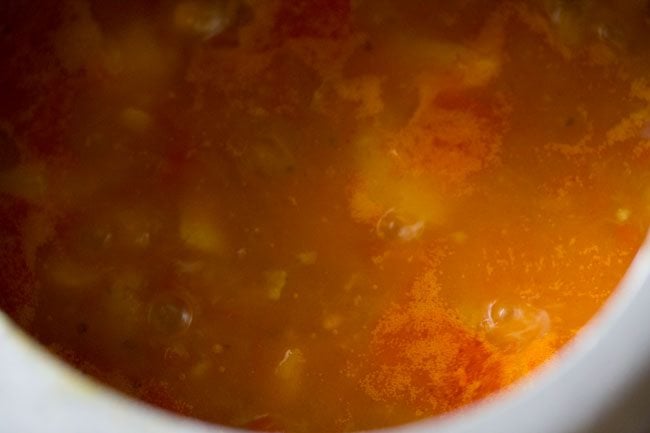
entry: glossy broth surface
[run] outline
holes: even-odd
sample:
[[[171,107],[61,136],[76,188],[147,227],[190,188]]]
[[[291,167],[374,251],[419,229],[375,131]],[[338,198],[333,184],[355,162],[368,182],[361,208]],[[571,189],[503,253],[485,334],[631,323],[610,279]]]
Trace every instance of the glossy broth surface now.
[[[396,425],[452,411],[510,386],[549,359],[582,328],[612,293],[644,238],[650,218],[650,8],[643,0],[603,1],[231,0],[39,1],[6,0],[0,8],[0,307],[47,348],[84,372],[132,396],[175,412],[211,422],[256,430],[315,433],[355,431]]]

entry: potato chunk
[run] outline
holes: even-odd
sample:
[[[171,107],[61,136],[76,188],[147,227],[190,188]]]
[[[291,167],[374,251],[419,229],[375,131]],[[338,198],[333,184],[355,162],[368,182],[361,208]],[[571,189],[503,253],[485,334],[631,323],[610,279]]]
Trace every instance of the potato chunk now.
[[[287,349],[282,359],[278,364],[275,370],[275,375],[281,382],[281,388],[279,389],[286,398],[290,398],[295,395],[299,388],[304,374],[304,369],[306,360],[302,350],[295,348]]]
[[[205,253],[220,255],[225,253],[227,247],[224,234],[219,224],[219,219],[214,211],[197,203],[185,204],[181,211],[180,230],[180,237],[187,247],[194,250]]]
[[[287,272],[282,270],[272,270],[264,273],[265,287],[267,291],[267,295],[270,300],[276,301],[280,299],[287,280]]]

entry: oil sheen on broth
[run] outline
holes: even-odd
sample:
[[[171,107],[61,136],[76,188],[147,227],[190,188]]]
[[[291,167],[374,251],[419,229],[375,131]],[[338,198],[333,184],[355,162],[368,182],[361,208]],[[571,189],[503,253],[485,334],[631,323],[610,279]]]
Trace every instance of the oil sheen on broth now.
[[[17,0],[0,4],[0,232],[0,306],[48,349],[86,373],[126,393],[178,413],[208,421],[258,430],[319,433],[386,427],[451,411],[507,387],[553,356],[591,318],[615,288],[642,241],[650,218],[650,51],[648,43],[650,8],[642,1],[539,1],[235,0],[41,1],[35,14],[32,2]]]

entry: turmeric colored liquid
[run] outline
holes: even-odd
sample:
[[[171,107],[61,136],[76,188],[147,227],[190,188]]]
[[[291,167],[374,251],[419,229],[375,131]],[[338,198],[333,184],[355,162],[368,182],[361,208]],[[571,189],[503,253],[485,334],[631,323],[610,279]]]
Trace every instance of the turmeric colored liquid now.
[[[506,388],[553,356],[598,310],[617,285],[643,239],[650,220],[650,80],[649,10],[641,1],[541,1],[236,0],[40,1],[35,13],[33,2],[9,1],[0,4],[0,243],[0,306],[43,345],[84,372],[132,396],[173,411],[212,422],[256,430],[318,433],[352,431],[390,426],[445,413]]]

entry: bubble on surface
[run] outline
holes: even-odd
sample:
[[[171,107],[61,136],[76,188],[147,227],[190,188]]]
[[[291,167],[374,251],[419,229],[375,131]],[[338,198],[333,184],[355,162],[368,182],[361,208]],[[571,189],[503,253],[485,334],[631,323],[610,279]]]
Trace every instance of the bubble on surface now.
[[[378,221],[376,225],[376,233],[381,239],[390,240],[411,241],[420,237],[424,229],[425,225],[423,221],[409,222],[394,209],[389,209]]]
[[[165,336],[175,336],[187,330],[191,324],[193,319],[193,313],[189,303],[176,294],[167,293],[160,296],[152,301],[149,308],[148,317],[148,321],[152,329],[158,334]]]
[[[205,40],[209,39],[223,32],[229,27],[233,20],[236,9],[237,3],[231,0],[186,0],[178,3],[173,12],[173,20],[175,28],[179,31],[188,35],[198,37]]]
[[[514,345],[518,346],[525,345],[547,334],[550,329],[550,318],[547,312],[544,310],[525,303],[510,303],[499,300],[495,300],[489,303],[483,320],[481,324],[489,341],[500,346],[509,346]]]

